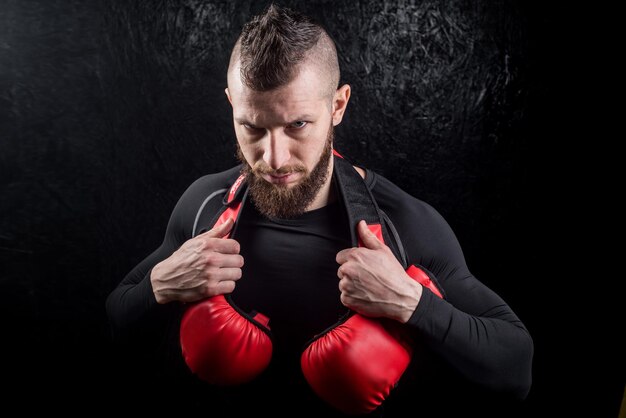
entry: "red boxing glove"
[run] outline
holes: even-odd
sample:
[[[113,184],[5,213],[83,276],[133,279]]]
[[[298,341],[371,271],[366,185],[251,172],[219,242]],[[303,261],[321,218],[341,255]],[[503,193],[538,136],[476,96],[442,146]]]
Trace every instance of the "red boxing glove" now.
[[[388,324],[385,328],[382,321],[370,319],[354,313],[348,320],[332,329],[311,343],[301,356],[301,367],[306,379],[317,395],[336,408],[347,414],[361,414],[373,411],[384,401],[395,386],[410,362],[412,351],[409,345],[392,333],[393,324]]]
[[[269,364],[272,354],[272,343],[269,334],[269,319],[260,313],[248,318],[236,310],[228,301],[224,295],[218,295],[193,304],[184,313],[180,327],[180,342],[184,359],[191,371],[204,381],[218,385],[234,385],[249,382],[262,372]],[[229,219],[237,219],[241,206],[241,201],[223,212],[215,224],[216,227]],[[231,188],[228,197],[228,203],[232,202],[238,188],[245,178],[242,174]]]
[[[335,326],[308,345],[301,357],[301,367],[306,380],[317,395],[331,405],[347,414],[364,414],[372,411],[382,404],[396,385],[411,361],[412,353],[411,346],[403,335],[400,324],[390,320],[367,318],[355,313],[344,322]],[[409,276],[442,298],[441,293],[425,271],[412,265],[406,271]],[[374,224],[367,227],[384,243],[380,225]]]
[[[250,381],[262,372],[269,364],[272,354],[272,343],[269,335],[268,318],[258,313],[249,320],[239,313],[228,303],[222,294],[199,302],[187,309],[181,321],[180,341],[184,358],[189,368],[202,380],[217,385],[233,385]]]

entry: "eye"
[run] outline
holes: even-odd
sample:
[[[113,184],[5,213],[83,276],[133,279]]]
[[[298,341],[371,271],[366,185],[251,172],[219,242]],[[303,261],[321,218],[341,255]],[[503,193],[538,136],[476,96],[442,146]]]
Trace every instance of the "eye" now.
[[[301,129],[307,125],[309,123],[305,121],[297,121],[292,123],[288,126],[291,128],[297,129]]]
[[[263,129],[257,127],[256,126],[245,123],[240,124],[249,132],[253,133],[257,133]]]

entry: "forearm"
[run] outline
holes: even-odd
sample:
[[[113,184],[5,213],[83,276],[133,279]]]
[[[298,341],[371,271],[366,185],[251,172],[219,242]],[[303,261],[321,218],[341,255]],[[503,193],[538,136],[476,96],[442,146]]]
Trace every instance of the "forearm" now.
[[[151,280],[152,271],[155,265],[171,254],[172,248],[162,245],[134,268],[109,295],[106,302],[106,309],[114,338],[118,340],[124,340],[139,332],[144,333],[159,329],[170,313],[175,307],[173,303],[164,305],[158,304],[153,291]]]
[[[159,280],[163,275],[159,267],[155,273],[155,267],[171,257],[182,246],[191,239],[198,210],[207,196],[207,191],[222,189],[231,182],[231,177],[237,178],[239,172],[236,167],[219,175],[207,175],[193,182],[183,194],[172,211],[165,233],[164,239],[160,246],[130,271],[108,297],[106,303],[106,309],[113,335],[117,340],[130,338],[149,339],[153,336],[162,338],[164,330],[177,328],[183,307],[180,302],[172,301],[173,298],[161,298],[158,303],[154,292],[159,293]]]
[[[447,301],[440,299],[428,290],[424,290],[417,308],[407,323],[408,327],[419,333],[424,341],[447,362],[469,380],[496,391],[507,392],[518,398],[523,399],[529,391],[531,380],[531,366],[533,351],[532,339],[524,326],[505,303],[494,305],[480,316],[468,314],[456,308]]]
[[[122,283],[108,296],[106,303],[106,310],[115,336],[119,336],[127,334],[138,327],[144,321],[151,316],[154,310],[158,309],[158,305],[152,291],[152,287],[150,281],[150,270],[139,283]]]

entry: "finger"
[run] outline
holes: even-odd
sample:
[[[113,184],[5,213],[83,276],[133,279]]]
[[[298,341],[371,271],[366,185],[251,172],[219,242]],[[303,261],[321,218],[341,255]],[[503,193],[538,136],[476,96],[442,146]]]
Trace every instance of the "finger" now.
[[[361,241],[366,248],[375,250],[383,247],[384,245],[369,228],[364,220],[361,220],[359,223],[357,228]]]
[[[225,254],[215,251],[209,251],[204,254],[202,261],[207,268],[241,268],[244,263],[243,257],[238,254]]]
[[[345,276],[343,271],[340,266],[340,268],[337,271],[337,276],[340,280],[344,278],[344,276]]]
[[[347,293],[349,293],[349,280],[345,278],[343,278],[339,281],[338,285],[339,289],[342,294]]]
[[[235,281],[221,281],[215,286],[215,290],[216,294],[226,294],[231,293],[235,290],[236,285]]]
[[[244,259],[241,255],[237,254],[223,254],[218,267],[225,268],[239,268],[243,267],[244,263]]]
[[[348,248],[338,252],[336,256],[336,262],[339,264],[343,264],[348,261],[349,255],[353,248]]]
[[[207,242],[205,248],[209,250],[217,252],[223,254],[238,254],[240,251],[240,245],[236,240],[232,239],[224,239],[210,238]]]
[[[235,222],[230,217],[226,221],[221,224],[214,227],[210,230],[202,234],[198,235],[204,237],[221,238],[227,235],[231,230]]]
[[[345,278],[347,277],[349,278],[350,277],[349,272],[347,266],[347,264],[343,264],[345,265],[340,266],[337,271],[337,275],[340,280]]]
[[[346,294],[342,293],[340,296],[340,300],[343,305],[349,308],[353,307],[352,306],[352,299],[348,296]]]
[[[242,276],[242,270],[239,268],[220,268],[215,277],[215,278],[221,282],[228,281],[235,281],[239,280]]]

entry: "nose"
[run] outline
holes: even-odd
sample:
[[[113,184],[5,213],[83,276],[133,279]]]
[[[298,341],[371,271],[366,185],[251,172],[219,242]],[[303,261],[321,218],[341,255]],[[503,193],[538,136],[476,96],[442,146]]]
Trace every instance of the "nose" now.
[[[290,158],[289,143],[289,138],[284,135],[282,135],[278,132],[269,132],[269,143],[264,153],[263,159],[272,169],[277,170],[287,164]]]

